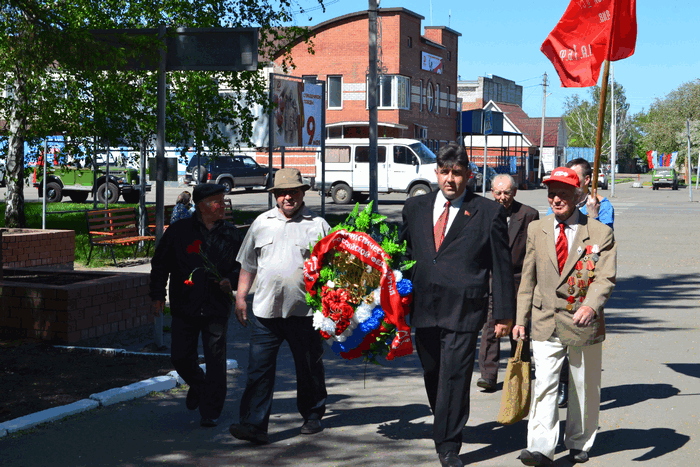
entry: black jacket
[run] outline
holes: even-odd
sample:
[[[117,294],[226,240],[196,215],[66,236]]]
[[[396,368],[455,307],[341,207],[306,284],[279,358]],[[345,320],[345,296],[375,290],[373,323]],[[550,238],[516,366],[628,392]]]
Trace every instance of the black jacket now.
[[[231,298],[220,290],[213,273],[206,268],[204,259],[197,252],[187,252],[196,249],[196,240],[201,242],[200,250],[210,261],[221,276],[230,280],[233,288],[237,287],[240,265],[235,259],[244,237],[236,227],[225,221],[218,221],[212,229],[208,230],[196,214],[190,218],[182,219],[169,226],[160,239],[151,262],[150,289],[151,300],[165,300],[165,288],[169,277],[169,301],[172,314],[176,316],[229,316],[232,304]],[[191,274],[193,285],[185,285]]]
[[[437,192],[407,199],[403,211],[403,224],[400,237],[408,242],[407,255],[417,262],[409,272],[414,285],[414,299],[412,304],[411,325],[415,327],[438,327],[459,332],[479,332],[486,318],[488,306],[489,277],[492,273],[493,313],[494,319],[514,319],[515,295],[505,209],[497,203],[467,191],[462,205],[444,239],[439,251],[435,251],[433,232],[433,207]]]

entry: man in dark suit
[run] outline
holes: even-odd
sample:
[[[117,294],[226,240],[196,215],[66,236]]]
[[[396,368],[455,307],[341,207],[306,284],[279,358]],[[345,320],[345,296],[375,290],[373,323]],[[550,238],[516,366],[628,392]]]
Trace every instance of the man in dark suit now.
[[[486,319],[488,307],[489,279],[491,275],[494,301],[493,316],[497,320],[495,331],[497,336],[505,336],[511,327],[515,309],[513,277],[507,233],[506,211],[499,204],[476,195],[466,188],[470,173],[468,157],[463,147],[450,143],[441,149],[437,158],[437,175],[439,191],[407,200],[404,207],[401,237],[407,241],[407,255],[417,262],[411,270],[414,287],[411,322],[415,329],[416,348],[424,370],[424,378],[429,404],[434,415],[433,438],[442,466],[458,467],[463,465],[458,456],[462,441],[462,432],[469,415],[469,393],[478,333]]]
[[[508,221],[508,236],[514,275],[515,291],[519,286],[526,245],[527,229],[530,222],[540,219],[538,211],[515,200],[517,189],[516,183],[509,174],[499,174],[492,180],[492,193],[495,200],[505,208]],[[477,385],[487,391],[492,391],[496,390],[500,351],[500,339],[495,334],[495,327],[496,323],[489,308],[489,317],[482,330],[478,359],[481,376],[477,381]],[[523,351],[523,355],[529,355],[529,342],[526,339]],[[515,351],[515,342],[511,337],[511,357]]]

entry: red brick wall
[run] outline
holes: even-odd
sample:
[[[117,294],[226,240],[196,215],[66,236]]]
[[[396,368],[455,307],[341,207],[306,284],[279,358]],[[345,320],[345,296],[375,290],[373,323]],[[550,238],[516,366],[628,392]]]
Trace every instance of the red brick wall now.
[[[6,267],[12,268],[43,267],[53,267],[61,269],[73,269],[75,249],[75,232],[71,230],[46,230],[24,229],[8,229],[2,233],[2,264]]]
[[[428,139],[446,141],[455,140],[457,115],[454,109],[457,91],[458,34],[446,28],[425,28],[425,36],[434,42],[443,44],[445,48],[437,47],[426,42],[421,34],[421,19],[407,10],[397,9],[380,10],[379,18],[381,37],[381,65],[386,68],[386,74],[399,74],[411,78],[411,89],[418,87],[422,78],[424,88],[429,80],[438,85],[443,96],[440,113],[428,113],[425,107],[421,112],[419,102],[412,102],[410,110],[378,110],[378,121],[405,125],[407,129],[401,129],[391,136],[413,138],[416,124],[428,128]],[[326,114],[326,123],[349,122],[368,122],[368,112],[364,95],[368,61],[368,19],[366,14],[347,15],[316,30],[313,40],[314,54],[309,54],[307,44],[298,44],[291,51],[296,68],[289,73],[295,76],[314,75],[325,81],[328,75],[342,75],[344,88],[342,109],[327,109]],[[443,57],[444,73],[438,74],[421,69],[422,51]],[[354,96],[360,100],[351,100],[347,85],[357,85]],[[451,108],[449,114],[446,108],[448,104],[447,87],[449,87]],[[410,37],[412,46],[407,46]],[[414,97],[419,96],[417,88]]]
[[[34,338],[58,342],[73,343],[78,341],[139,327],[153,322],[148,294],[149,274],[129,273],[105,273],[86,271],[68,273],[85,276],[86,280],[62,286],[13,281],[13,276],[19,273],[24,276],[33,273],[56,273],[50,269],[26,271],[5,269],[5,280],[0,281],[0,335],[25,338]]]

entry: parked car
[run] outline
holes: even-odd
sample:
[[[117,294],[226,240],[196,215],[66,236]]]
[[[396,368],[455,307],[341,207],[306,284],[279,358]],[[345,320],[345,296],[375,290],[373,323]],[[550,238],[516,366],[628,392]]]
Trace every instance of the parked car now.
[[[479,167],[475,163],[473,168],[472,166],[472,171],[476,173],[475,180],[475,192],[483,191],[482,184],[484,171],[483,166]],[[486,166],[486,173],[487,177],[486,184],[486,191],[491,191],[491,183],[494,177],[498,175],[496,171],[490,166]],[[470,163],[470,167],[471,165],[474,163]]]
[[[678,180],[677,173],[674,168],[668,167],[662,167],[652,170],[652,189],[657,190],[661,187],[669,187],[673,190],[678,190]]]
[[[605,169],[600,168],[599,170],[597,186],[600,189],[607,190],[609,185],[609,178],[608,174],[603,170]]]
[[[205,156],[199,157],[195,156],[190,160],[186,170],[185,182],[190,185],[195,185],[202,183],[222,184],[228,193],[234,188],[242,187],[250,191],[255,187],[266,187],[271,186],[268,176],[269,171],[267,166],[259,165],[252,157],[243,155],[236,155],[232,156],[220,156],[216,158]],[[274,173],[278,169],[272,169]]]

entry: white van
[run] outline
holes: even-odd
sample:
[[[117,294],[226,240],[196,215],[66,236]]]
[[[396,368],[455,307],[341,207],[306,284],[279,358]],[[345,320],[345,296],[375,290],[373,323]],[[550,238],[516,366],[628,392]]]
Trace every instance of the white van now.
[[[428,193],[437,189],[437,179],[435,171],[437,166],[435,154],[418,140],[395,138],[378,138],[377,157],[378,193],[404,192],[412,197]],[[336,204],[348,204],[353,200],[364,203],[369,197],[369,138],[343,138],[341,139],[327,139],[325,149],[325,187],[321,187],[322,166],[320,152],[315,159],[316,173],[314,188],[330,195]]]

